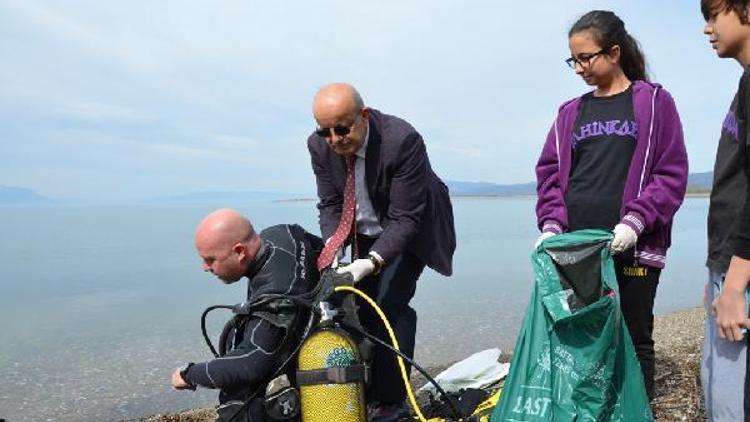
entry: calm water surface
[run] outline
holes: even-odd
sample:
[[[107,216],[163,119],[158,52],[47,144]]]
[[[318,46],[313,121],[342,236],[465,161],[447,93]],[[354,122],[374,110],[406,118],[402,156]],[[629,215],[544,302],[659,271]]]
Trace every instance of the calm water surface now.
[[[202,310],[212,304],[234,304],[244,299],[245,281],[227,287],[200,270],[200,262],[191,244],[194,227],[205,214],[225,204],[202,205],[138,206],[63,208],[0,208],[0,269],[0,390],[0,417],[12,421],[92,421],[133,419],[151,414],[213,404],[216,400],[216,391],[175,392],[168,386],[171,369],[211,357],[201,338],[199,321]],[[419,316],[416,358],[424,366],[444,364],[489,347],[512,349],[533,282],[529,257],[537,233],[534,223],[534,198],[491,198],[487,199],[453,199],[458,237],[453,277],[445,278],[430,270],[422,275],[413,304]],[[656,312],[663,313],[700,305],[705,277],[705,223],[708,201],[704,198],[688,198],[676,218],[673,243],[657,294]],[[260,228],[279,223],[296,222],[316,233],[318,220],[313,201],[233,204]],[[216,311],[211,324],[215,334],[227,315]]]

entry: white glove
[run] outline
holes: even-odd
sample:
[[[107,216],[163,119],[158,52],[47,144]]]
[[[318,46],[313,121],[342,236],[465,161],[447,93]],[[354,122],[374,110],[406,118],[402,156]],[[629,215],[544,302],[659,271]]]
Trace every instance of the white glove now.
[[[613,228],[614,238],[611,243],[610,250],[612,254],[618,254],[635,246],[638,236],[634,230],[629,226],[625,224],[618,224]]]
[[[534,244],[534,249],[538,248],[541,243],[545,240],[551,237],[556,235],[557,233],[547,231],[542,233],[541,234],[537,239]]]
[[[375,266],[370,259],[364,258],[366,259],[356,259],[350,264],[336,269],[337,274],[342,274],[349,273],[353,276],[354,283],[357,283],[375,270]]]

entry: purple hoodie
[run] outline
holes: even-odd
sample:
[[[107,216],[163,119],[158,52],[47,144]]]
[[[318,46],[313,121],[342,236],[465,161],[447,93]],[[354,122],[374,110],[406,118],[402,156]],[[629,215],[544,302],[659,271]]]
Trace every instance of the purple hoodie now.
[[[683,201],[687,185],[688,163],[680,119],[671,95],[658,84],[637,80],[633,87],[634,115],[639,128],[636,146],[629,169],[623,193],[620,223],[628,225],[639,235],[634,253],[639,263],[662,269],[666,262],[666,252],[671,243],[671,230],[673,217]],[[560,233],[568,230],[567,208],[564,199],[571,169],[573,128],[582,100],[579,96],[561,105],[557,118],[549,132],[536,168],[538,197],[536,209],[538,226],[541,231]]]

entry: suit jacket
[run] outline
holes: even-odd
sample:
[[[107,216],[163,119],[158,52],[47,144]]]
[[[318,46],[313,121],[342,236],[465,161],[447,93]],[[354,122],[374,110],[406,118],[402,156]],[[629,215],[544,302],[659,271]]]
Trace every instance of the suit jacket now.
[[[369,109],[369,136],[366,154],[366,183],[372,204],[379,218],[383,231],[370,249],[376,251],[387,263],[397,255],[408,251],[439,273],[448,276],[452,274],[452,258],[456,245],[453,215],[448,189],[432,170],[422,137],[410,124],[400,118]],[[346,176],[345,159],[330,148],[324,139],[313,133],[307,140],[317,184],[319,217],[323,239],[327,239],[335,232],[340,220]]]

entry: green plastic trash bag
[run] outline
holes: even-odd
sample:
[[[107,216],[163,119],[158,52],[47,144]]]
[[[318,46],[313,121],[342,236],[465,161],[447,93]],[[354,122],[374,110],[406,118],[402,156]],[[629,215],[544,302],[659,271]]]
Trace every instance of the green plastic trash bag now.
[[[635,422],[653,420],[639,364],[619,306],[616,276],[608,245],[612,238],[610,233],[599,230],[583,230],[551,237],[544,241],[532,254],[535,284],[525,315],[501,398],[491,418],[492,422],[509,421],[612,421]]]

